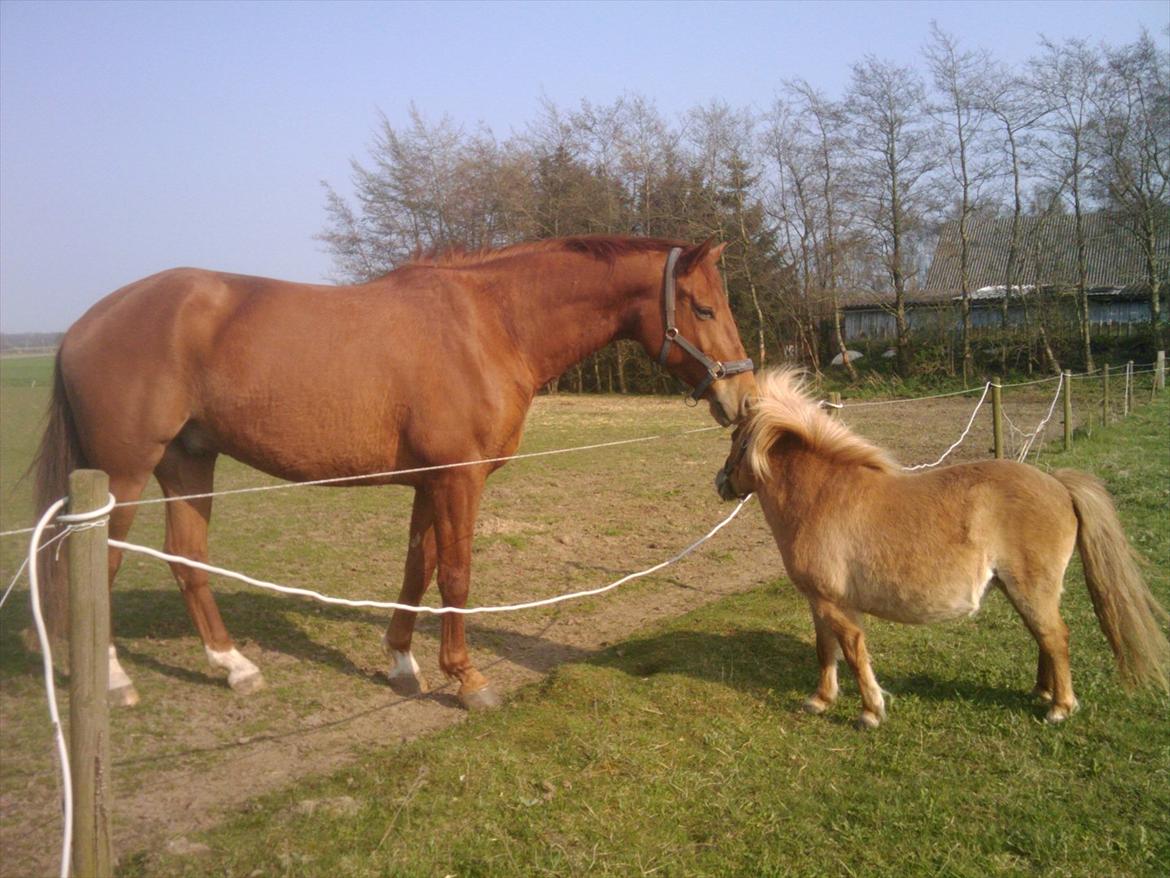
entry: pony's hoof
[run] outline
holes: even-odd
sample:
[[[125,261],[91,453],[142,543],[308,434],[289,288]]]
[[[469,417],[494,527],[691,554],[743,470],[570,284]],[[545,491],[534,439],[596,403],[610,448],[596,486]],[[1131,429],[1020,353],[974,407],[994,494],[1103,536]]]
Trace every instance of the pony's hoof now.
[[[133,685],[128,685],[113,689],[108,690],[108,704],[113,707],[133,707],[139,703],[139,695],[136,689]]]
[[[1070,706],[1063,706],[1053,705],[1046,714],[1045,721],[1049,724],[1057,724],[1063,722],[1069,718],[1079,707],[1078,703],[1074,701]]]
[[[813,715],[823,715],[829,708],[831,704],[816,696],[812,696],[803,703],[803,710],[807,713]]]
[[[467,710],[474,711],[492,710],[501,706],[502,701],[498,694],[488,684],[471,692],[460,691],[458,698]]]
[[[855,729],[862,731],[867,731],[875,729],[880,726],[881,720],[878,716],[865,710],[858,718],[854,724]]]
[[[1032,691],[1033,697],[1046,704],[1051,703],[1053,699],[1052,693],[1047,689],[1037,686]]]
[[[389,685],[393,692],[403,698],[415,697],[426,693],[430,690],[426,679],[420,674],[399,674],[388,677]]]
[[[229,675],[228,682],[233,691],[241,695],[250,695],[264,688],[265,681],[262,675],[257,669],[251,672],[242,674],[238,676],[234,673]]]

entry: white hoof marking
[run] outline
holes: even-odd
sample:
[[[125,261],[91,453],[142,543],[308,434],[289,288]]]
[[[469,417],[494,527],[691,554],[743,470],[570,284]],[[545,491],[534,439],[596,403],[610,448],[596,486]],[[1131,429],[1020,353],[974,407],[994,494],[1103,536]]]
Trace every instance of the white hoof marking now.
[[[111,644],[108,647],[108,689],[111,691],[129,688],[133,688],[133,683],[120,664],[117,658],[115,645]]]
[[[233,689],[246,695],[263,687],[263,678],[257,666],[245,657],[234,647],[227,651],[220,652],[213,650],[209,647],[204,648],[210,664],[214,667],[228,670],[228,682]]]

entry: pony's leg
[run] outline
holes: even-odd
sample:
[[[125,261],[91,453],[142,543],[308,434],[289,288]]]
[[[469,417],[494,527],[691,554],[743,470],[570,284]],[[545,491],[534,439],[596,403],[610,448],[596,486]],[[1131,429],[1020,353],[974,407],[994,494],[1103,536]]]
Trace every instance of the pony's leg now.
[[[108,583],[111,594],[110,605],[110,642],[108,646],[108,703],[113,706],[131,707],[139,703],[139,695],[131,679],[118,660],[116,647],[114,643],[114,624],[112,595],[115,579],[122,563],[124,552],[120,548],[108,547]],[[133,502],[139,498],[149,478],[149,473],[131,476],[110,475],[110,491],[118,502]],[[110,514],[108,533],[110,539],[124,541],[128,535],[138,507],[134,506],[116,507]]]
[[[1069,631],[1059,612],[1061,578],[1036,576],[1028,581],[1033,585],[1025,591],[1021,586],[1021,580],[1013,575],[1000,572],[999,577],[1005,594],[1018,612],[1037,643],[1039,650],[1036,693],[1050,704],[1046,717],[1048,723],[1058,723],[1068,718],[1079,706],[1073,691],[1069,655]]]
[[[814,611],[818,619],[823,619],[835,635],[859,685],[863,709],[855,725],[860,729],[875,729],[886,717],[886,713],[883,694],[871,667],[859,614],[844,609],[824,600],[817,600]]]
[[[416,489],[410,525],[410,540],[407,553],[403,583],[398,599],[399,603],[418,605],[432,580],[437,559],[434,523],[434,509],[428,488],[423,486]],[[428,691],[428,686],[411,651],[412,636],[418,613],[396,609],[382,640],[385,650],[393,662],[389,672],[390,686],[398,695],[411,696]]]
[[[179,585],[189,614],[204,644],[207,657],[213,667],[228,670],[228,684],[238,693],[249,694],[263,688],[264,680],[258,668],[238,651],[224,625],[209,586],[207,573],[181,564],[171,564],[172,571]],[[203,562],[207,562],[208,528],[212,506],[211,497],[166,503],[166,527],[165,548],[167,552]],[[212,492],[215,455],[196,455],[185,452],[178,443],[172,443],[154,472],[166,497]]]
[[[465,607],[469,593],[471,553],[474,525],[485,477],[483,472],[463,471],[449,471],[436,479],[433,489],[438,575],[438,582],[444,606]],[[498,706],[501,702],[485,677],[473,666],[466,647],[464,621],[460,614],[444,614],[441,623],[440,670],[461,683],[457,695],[467,709],[485,709]]]
[[[836,702],[839,691],[837,673],[838,660],[840,656],[840,648],[837,638],[828,622],[817,614],[814,607],[813,618],[816,631],[816,649],[820,670],[820,677],[817,689],[804,703],[804,708],[807,712],[818,715],[823,713]]]

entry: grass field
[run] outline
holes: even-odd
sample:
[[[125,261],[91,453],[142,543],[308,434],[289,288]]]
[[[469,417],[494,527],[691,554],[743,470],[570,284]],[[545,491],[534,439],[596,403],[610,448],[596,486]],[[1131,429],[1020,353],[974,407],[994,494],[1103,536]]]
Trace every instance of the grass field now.
[[[846,680],[841,703],[827,718],[806,717],[798,709],[816,679],[807,608],[776,575],[779,562],[752,507],[716,541],[670,571],[603,598],[471,628],[473,656],[512,696],[504,711],[466,718],[446,689],[404,704],[379,683],[381,614],[329,610],[217,583],[224,618],[268,676],[270,688],[249,700],[236,698],[207,667],[167,572],[147,560],[129,562],[113,598],[120,648],[144,698],[140,708],[114,714],[115,827],[125,875],[948,874],[1154,875],[1170,857],[1170,705],[1164,697],[1122,695],[1077,570],[1070,572],[1065,608],[1073,636],[1073,670],[1082,711],[1062,728],[1047,728],[1029,697],[1035,649],[1010,607],[994,596],[976,620],[928,629],[871,623],[871,646],[879,679],[894,695],[889,724],[870,736],[854,732],[857,688]],[[592,455],[569,455],[513,464],[492,479],[477,536],[473,604],[509,601],[591,586],[662,559],[725,514],[709,484],[726,451],[726,435],[715,431]],[[404,550],[407,491],[293,491],[220,500],[212,533],[213,561],[350,597],[389,595]],[[0,874],[46,874],[56,841],[53,771],[36,664],[18,645],[28,595],[19,590],[0,616],[0,710],[5,758],[0,766]],[[1114,491],[1134,541],[1151,560],[1151,583],[1170,604],[1168,401],[1166,396],[1066,455],[1045,450],[1040,463],[1098,471]],[[702,416],[673,400],[557,397],[537,400],[522,450],[534,450],[705,426]],[[27,487],[15,484],[35,445],[49,370],[25,360],[16,378],[8,361],[0,362],[0,530],[28,523]],[[850,422],[910,463],[933,459],[959,434],[973,403],[962,399],[845,411]],[[1051,386],[1008,396],[1019,425],[1034,424],[1050,402]],[[421,662],[435,683],[436,629],[423,624],[415,644]],[[225,460],[216,487],[257,484],[265,477]],[[142,516],[131,539],[159,546],[162,532],[156,510]],[[986,456],[991,433],[982,419],[958,459]],[[21,548],[5,540],[0,568],[10,576]]]

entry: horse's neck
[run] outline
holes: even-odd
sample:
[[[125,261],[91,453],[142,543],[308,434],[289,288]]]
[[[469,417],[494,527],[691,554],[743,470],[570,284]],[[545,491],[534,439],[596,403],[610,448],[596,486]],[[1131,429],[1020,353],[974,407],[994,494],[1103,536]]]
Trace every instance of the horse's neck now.
[[[585,255],[558,254],[558,260],[536,260],[532,272],[519,272],[513,282],[508,319],[512,326],[512,334],[539,387],[556,378],[572,366],[617,338],[637,336],[653,306],[655,289],[652,273],[624,263],[621,257],[614,266]]]

